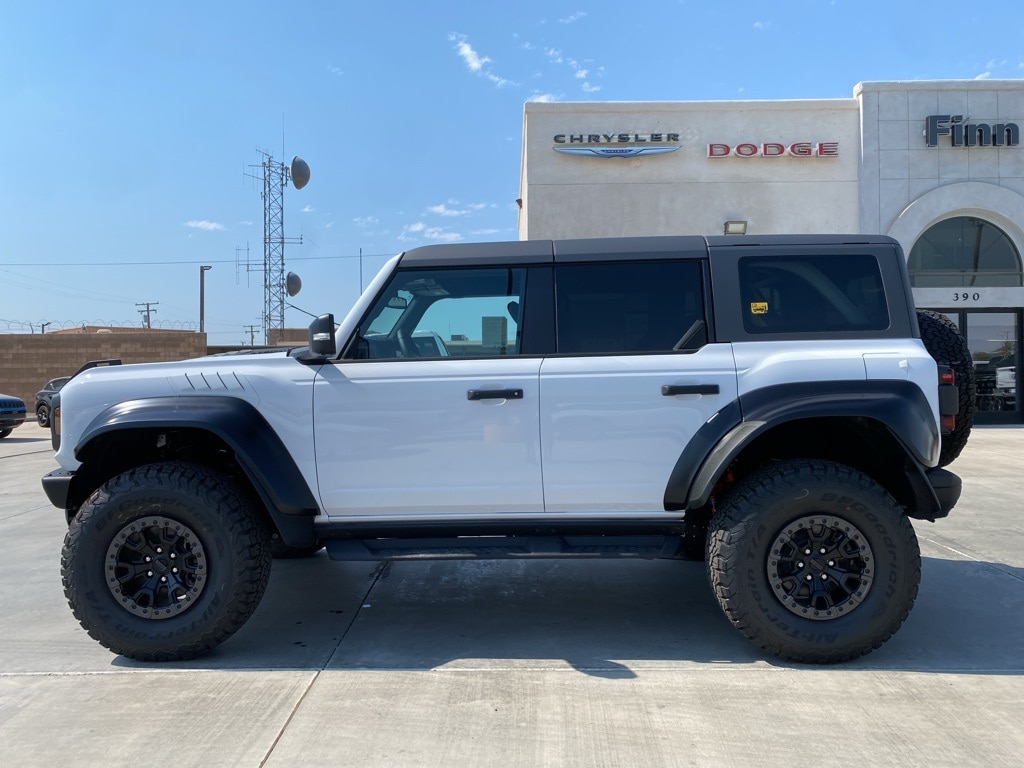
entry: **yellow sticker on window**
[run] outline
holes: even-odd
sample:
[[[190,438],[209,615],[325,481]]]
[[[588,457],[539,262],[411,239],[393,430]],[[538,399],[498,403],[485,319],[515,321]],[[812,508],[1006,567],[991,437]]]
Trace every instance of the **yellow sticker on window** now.
[[[751,314],[759,315],[768,313],[768,302],[750,302],[750,310]]]

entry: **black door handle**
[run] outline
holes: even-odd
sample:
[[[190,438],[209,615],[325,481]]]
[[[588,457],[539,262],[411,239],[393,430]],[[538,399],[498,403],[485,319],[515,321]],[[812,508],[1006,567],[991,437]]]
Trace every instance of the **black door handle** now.
[[[694,394],[702,395],[709,394],[719,394],[720,390],[719,385],[715,384],[698,384],[694,385],[662,385],[661,390],[662,396],[668,396]]]
[[[524,394],[522,389],[500,389],[496,390],[469,390],[467,393],[468,400],[503,399],[522,399]]]

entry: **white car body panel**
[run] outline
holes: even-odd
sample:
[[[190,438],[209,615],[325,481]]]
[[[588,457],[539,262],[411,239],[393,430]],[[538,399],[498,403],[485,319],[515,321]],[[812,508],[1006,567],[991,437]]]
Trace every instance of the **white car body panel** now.
[[[61,390],[61,445],[55,457],[63,469],[74,470],[81,464],[73,455],[83,433],[97,416],[109,407],[122,402],[158,397],[181,397],[228,396],[245,401],[256,407],[281,439],[312,490],[316,487],[312,434],[312,385],[318,366],[307,365],[290,358],[283,352],[197,358],[178,362],[112,366],[89,370],[74,378]],[[92,399],[97,394],[102,395],[102,401]]]
[[[329,518],[352,518],[455,515],[543,512],[538,422],[540,358],[501,357],[484,359],[402,360],[342,362],[323,366],[315,385],[315,419],[316,461],[321,502]],[[468,390],[522,389],[523,399],[468,400]]]
[[[775,385],[850,380],[909,380],[919,387],[928,401],[936,425],[939,421],[938,382],[937,366],[920,339],[895,339],[815,340],[738,342],[733,344],[737,367],[739,394],[744,395],[754,390]],[[933,466],[938,460],[938,445],[935,454],[930,459]]]
[[[696,431],[723,407],[737,398],[737,383],[733,353],[729,344],[709,344],[695,353],[647,355],[547,358],[541,368],[541,435],[544,475],[545,508],[548,513],[603,511],[664,513],[664,495],[674,465]],[[706,384],[719,386],[719,394],[663,396],[662,385]]]

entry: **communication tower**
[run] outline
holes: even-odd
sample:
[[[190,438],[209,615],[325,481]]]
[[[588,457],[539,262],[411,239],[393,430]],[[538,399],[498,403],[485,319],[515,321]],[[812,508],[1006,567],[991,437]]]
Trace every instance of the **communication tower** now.
[[[302,237],[286,239],[284,231],[284,191],[290,179],[295,189],[300,189],[309,182],[310,172],[307,163],[297,156],[293,158],[289,166],[275,160],[271,154],[264,150],[258,150],[261,160],[259,165],[251,166],[255,172],[249,175],[262,183],[262,197],[264,205],[264,257],[263,261],[264,283],[264,305],[262,317],[265,342],[267,346],[280,340],[283,335],[285,296],[292,294],[284,266],[284,245],[289,244],[302,244]]]

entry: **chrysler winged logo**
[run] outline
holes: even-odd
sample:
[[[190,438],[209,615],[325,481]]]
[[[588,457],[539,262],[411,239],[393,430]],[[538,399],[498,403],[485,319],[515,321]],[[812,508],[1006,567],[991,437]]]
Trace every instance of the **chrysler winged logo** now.
[[[583,146],[567,147],[559,146],[553,147],[556,151],[567,154],[582,155],[590,155],[602,157],[633,157],[641,155],[660,154],[676,151],[680,148],[677,144],[673,146],[629,147]]]
[[[553,138],[555,143],[554,150],[566,154],[602,157],[633,157],[674,152],[680,148],[678,133],[665,133],[654,132],[645,133],[556,134]]]

